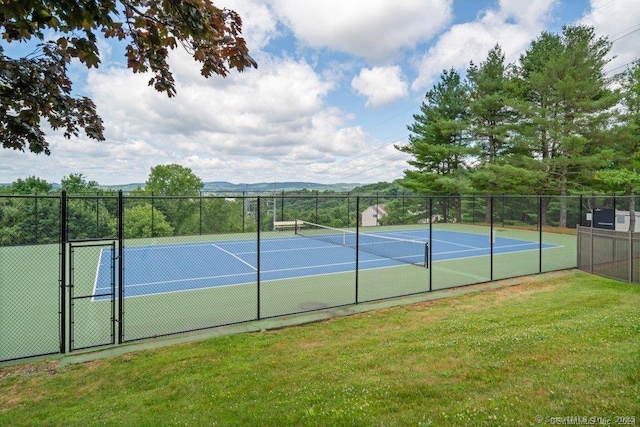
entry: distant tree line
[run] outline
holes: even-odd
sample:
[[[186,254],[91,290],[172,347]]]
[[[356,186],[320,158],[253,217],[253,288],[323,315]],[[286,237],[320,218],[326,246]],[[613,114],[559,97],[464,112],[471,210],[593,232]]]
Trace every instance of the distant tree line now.
[[[204,183],[192,170],[177,164],[153,166],[144,185],[128,192],[124,198],[123,215],[124,237],[129,238],[142,238],[220,233],[255,232],[259,224],[262,231],[272,231],[274,220],[300,219],[336,227],[355,226],[357,217],[355,198],[348,200],[342,194],[331,191],[318,192],[307,189],[262,195],[258,207],[258,198],[254,196],[238,197],[219,195],[203,192]],[[0,245],[34,243],[52,243],[60,240],[60,192],[67,192],[67,239],[116,238],[118,230],[118,191],[103,188],[95,181],[87,180],[82,173],[73,173],[64,177],[56,188],[45,180],[34,176],[18,180],[0,189],[0,216]],[[396,195],[407,190],[394,183],[377,183],[353,189],[355,193],[379,193],[382,197],[376,201],[383,204],[385,195]],[[362,204],[377,203],[373,200],[363,200]]]
[[[67,191],[67,225],[68,239],[113,238],[118,235],[118,191],[101,189],[96,181],[87,181],[82,173],[73,173],[61,179],[60,188],[54,189],[52,184],[33,176],[18,180],[0,189],[0,194],[12,195],[16,197],[0,197],[0,244],[48,243],[57,242],[60,238],[60,198],[47,196],[59,196],[60,191]],[[243,201],[231,198],[215,197],[199,198],[199,193],[203,186],[202,180],[189,169],[176,164],[153,167],[145,186],[128,193],[123,206],[124,232],[125,238],[157,237],[243,231],[257,228],[249,217],[243,220]]]

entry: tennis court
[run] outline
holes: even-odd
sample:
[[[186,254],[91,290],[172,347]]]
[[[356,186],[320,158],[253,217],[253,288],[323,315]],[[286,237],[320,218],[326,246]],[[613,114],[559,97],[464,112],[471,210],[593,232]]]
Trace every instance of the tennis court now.
[[[359,196],[243,197],[238,199],[214,198],[204,195],[193,199],[126,196],[61,198],[59,208],[47,212],[37,199],[11,199],[12,203],[37,213],[35,223],[24,223],[24,237],[0,247],[0,361],[39,355],[55,354],[182,333],[324,309],[328,309],[574,267],[576,260],[576,240],[571,228],[542,225],[554,220],[555,210],[550,210],[544,221],[540,213],[544,200],[533,197],[455,200],[405,196],[384,200],[380,197]],[[363,206],[375,206],[386,200],[394,221],[366,228],[360,218]],[[182,227],[164,235],[153,207],[177,214],[184,208],[185,218],[175,223]],[[129,209],[142,205],[151,216],[151,229],[138,230]],[[88,222],[77,220],[80,207],[88,212]],[[494,200],[492,216],[486,213],[487,200]],[[316,225],[312,222],[339,226],[338,230]],[[304,220],[303,227],[290,226]]]
[[[356,234],[348,231],[318,228],[295,236],[264,238],[260,240],[260,258],[255,240],[230,240],[226,241],[130,247],[125,248],[125,297],[135,297],[187,291],[207,288],[255,283],[259,273],[261,282],[341,273],[354,271],[356,263]],[[429,229],[405,229],[396,231],[358,234],[358,270],[401,267],[412,264],[420,268],[427,268],[429,259],[433,262],[488,256],[491,252],[491,238],[486,235],[433,229],[433,237],[429,239]],[[495,237],[493,244],[493,253],[497,255],[555,248],[554,244],[534,242],[505,237]],[[111,285],[111,259],[106,254],[107,249],[102,249],[96,271],[94,295],[107,294]]]

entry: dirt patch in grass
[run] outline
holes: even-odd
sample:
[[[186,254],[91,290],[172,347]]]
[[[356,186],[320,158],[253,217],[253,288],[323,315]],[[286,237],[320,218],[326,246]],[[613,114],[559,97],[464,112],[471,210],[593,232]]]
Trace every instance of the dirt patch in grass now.
[[[27,378],[42,374],[55,375],[58,370],[58,361],[44,361],[40,362],[10,367],[4,367],[0,368],[0,379],[7,379],[13,377]]]
[[[10,380],[14,378],[22,380],[28,379],[42,375],[50,376],[58,374],[58,361],[44,361],[42,362],[33,363],[17,366],[0,368],[0,380]],[[0,413],[8,411],[26,401],[35,402],[41,400],[42,396],[42,391],[36,387],[25,390],[22,381],[16,381],[15,385],[10,386],[8,392],[0,394]]]

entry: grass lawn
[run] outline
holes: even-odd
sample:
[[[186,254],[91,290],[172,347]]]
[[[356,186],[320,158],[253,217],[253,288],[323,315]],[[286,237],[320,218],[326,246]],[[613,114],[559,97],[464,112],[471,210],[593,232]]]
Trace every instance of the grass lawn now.
[[[0,368],[0,425],[248,425],[271,426],[294,425],[432,425],[436,426],[539,425],[586,421],[607,421],[612,425],[640,425],[640,287],[578,272],[559,278],[429,302],[379,310],[286,329],[221,337],[199,342],[137,352],[98,361],[59,367],[55,361]]]

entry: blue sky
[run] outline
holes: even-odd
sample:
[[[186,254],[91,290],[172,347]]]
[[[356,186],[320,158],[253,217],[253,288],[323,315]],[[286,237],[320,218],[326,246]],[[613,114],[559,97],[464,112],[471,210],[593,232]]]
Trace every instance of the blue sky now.
[[[500,43],[508,63],[516,62],[531,41],[544,30],[559,32],[563,24],[582,23],[593,25],[597,33],[613,40],[612,59],[607,69],[614,74],[640,55],[640,2],[636,0],[331,0],[226,0],[213,3],[236,10],[244,19],[244,34],[259,69],[226,77],[201,78],[197,65],[180,49],[171,54],[171,62],[177,83],[178,96],[170,99],[147,86],[148,76],[135,75],[125,68],[122,44],[101,42],[101,68],[88,71],[77,64],[70,69],[76,80],[75,92],[92,97],[104,121],[106,142],[95,142],[82,135],[69,141],[50,129],[45,130],[51,145],[51,157],[0,149],[0,183],[35,175],[54,183],[73,172],[105,185],[146,181],[152,166],[174,162],[190,168],[205,181],[227,181],[238,183],[295,181],[368,183],[402,178],[408,157],[393,147],[407,141],[407,130],[425,95],[445,68],[465,69],[471,60],[480,64],[492,46]],[[21,51],[18,47],[8,46],[8,54]]]

